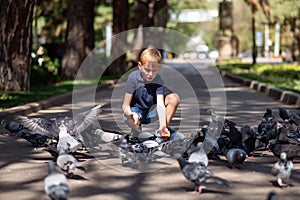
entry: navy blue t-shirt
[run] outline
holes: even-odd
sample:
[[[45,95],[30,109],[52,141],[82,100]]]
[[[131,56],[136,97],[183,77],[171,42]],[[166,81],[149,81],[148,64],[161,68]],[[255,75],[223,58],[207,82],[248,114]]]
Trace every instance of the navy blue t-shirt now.
[[[125,93],[133,94],[132,99],[130,106],[133,107],[137,107],[141,109],[142,110],[148,110],[155,104],[157,104],[157,97],[156,95],[160,94],[164,95],[164,88],[163,83],[164,83],[160,75],[158,74],[152,82],[145,82],[139,69],[131,73],[128,77],[125,87]]]

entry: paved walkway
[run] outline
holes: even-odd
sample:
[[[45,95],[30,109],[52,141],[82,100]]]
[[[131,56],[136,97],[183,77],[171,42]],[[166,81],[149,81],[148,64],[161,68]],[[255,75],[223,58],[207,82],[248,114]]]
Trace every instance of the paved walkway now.
[[[240,170],[233,170],[226,167],[226,162],[224,158],[220,160],[210,160],[209,168],[217,175],[230,181],[230,187],[226,188],[212,185],[207,187],[203,194],[197,195],[188,194],[187,191],[193,188],[193,184],[188,182],[181,173],[177,162],[171,159],[160,159],[149,165],[148,173],[139,173],[140,170],[122,166],[120,160],[107,155],[97,159],[82,158],[82,164],[88,169],[85,173],[78,171],[78,180],[70,179],[70,199],[82,199],[91,200],[108,199],[117,200],[126,199],[130,200],[143,199],[155,200],[162,199],[230,199],[234,200],[247,199],[266,199],[268,192],[275,190],[279,195],[279,199],[295,199],[299,197],[300,173],[300,164],[298,159],[295,160],[295,170],[292,176],[291,183],[295,186],[283,189],[275,188],[271,182],[275,180],[270,173],[271,166],[276,160],[270,152],[264,151],[258,151],[262,156],[247,159],[244,167]],[[166,64],[170,67],[163,75],[172,88],[181,95],[181,104],[174,118],[172,125],[183,133],[187,135],[211,120],[206,110],[212,106],[216,108],[229,119],[234,120],[239,126],[246,123],[256,128],[267,107],[271,108],[276,116],[279,107],[283,107],[299,112],[297,108],[291,105],[285,105],[262,93],[257,92],[224,77],[224,86],[219,84],[217,72],[206,63],[192,63],[171,61]],[[51,158],[49,154],[39,149],[33,149],[29,143],[23,140],[0,134],[0,199],[31,200],[36,199],[44,200],[49,199],[44,193],[43,180],[47,174],[47,161]],[[113,87],[100,89],[96,94],[94,99],[88,99],[82,94],[72,101],[69,97],[60,105],[43,109],[28,115],[50,118],[59,114],[68,115],[92,107],[95,101],[100,103],[107,102],[100,117],[100,126],[105,129],[127,132],[128,128],[120,122],[122,94],[124,83],[120,82]],[[156,127],[146,127],[150,129]]]

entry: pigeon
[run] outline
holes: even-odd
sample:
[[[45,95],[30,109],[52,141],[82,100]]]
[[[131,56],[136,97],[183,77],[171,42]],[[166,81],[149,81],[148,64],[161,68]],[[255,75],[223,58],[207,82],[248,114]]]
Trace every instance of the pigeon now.
[[[60,168],[62,170],[66,172],[67,173],[67,177],[69,177],[74,173],[72,172],[76,170],[74,169],[79,169],[83,171],[87,171],[86,170],[81,164],[73,155],[65,153],[66,152],[60,152],[59,156],[57,158],[56,163]]]
[[[265,113],[264,114],[262,118],[263,121],[274,121],[275,119],[275,118],[271,109],[269,108],[267,108]]]
[[[201,142],[200,141],[197,145],[197,149],[191,153],[189,157],[188,162],[192,163],[193,162],[202,162],[206,168],[208,165],[208,157],[203,148],[203,143]]]
[[[228,162],[231,166],[233,169],[237,169],[242,168],[240,167],[244,164],[246,157],[246,153],[243,149],[237,148],[232,148],[225,151],[224,154]]]
[[[40,146],[44,146],[46,143],[48,139],[48,137],[44,135],[38,133],[34,133],[22,132],[21,135],[22,138],[29,142],[36,148]]]
[[[58,138],[59,129],[56,124],[54,119],[46,120],[48,119],[41,118],[35,117],[37,118],[29,118],[25,116],[19,116],[18,119],[23,126],[34,132],[38,132],[39,133],[47,136],[51,138]]]
[[[267,199],[268,200],[278,200],[278,197],[276,192],[272,191],[270,192],[269,193]]]
[[[189,162],[184,159],[180,154],[175,154],[175,158],[176,157],[180,167],[181,171],[186,179],[194,183],[195,187],[194,192],[198,192],[201,193],[206,184],[217,184],[227,186],[229,186],[228,182],[225,180],[216,176],[208,169],[207,168],[203,162]]]
[[[291,118],[291,114],[292,115],[290,111],[284,108],[282,108],[280,107],[278,111],[280,117],[283,121],[287,121]]]
[[[17,122],[8,120],[6,119],[2,119],[1,121],[1,125],[7,130],[9,131],[9,135],[13,136],[17,134],[24,129],[26,128],[21,124]]]
[[[288,160],[294,160],[295,158],[300,156],[300,145],[298,144],[284,144],[276,143],[274,140],[274,144],[272,141],[268,146],[269,150],[270,149],[274,156],[277,156],[275,157],[280,158],[280,154],[283,152],[285,152]]]
[[[254,152],[256,148],[257,135],[255,129],[247,124],[241,127],[241,132],[243,136],[243,147],[245,151],[248,156],[253,156]]]
[[[280,155],[280,160],[276,162],[273,166],[271,170],[271,173],[272,175],[277,177],[277,182],[280,187],[285,187],[289,186],[289,179],[291,175],[293,168],[293,162],[289,160],[287,160],[287,154],[284,152],[283,151]]]
[[[242,134],[236,127],[236,123],[227,119],[225,120],[225,124],[229,129],[229,130],[226,134],[230,141],[230,148],[235,147],[240,147],[242,144],[243,135]]]
[[[29,118],[25,116],[20,116],[17,118],[23,126],[24,126],[32,131],[40,133],[52,138],[58,138],[59,136],[60,128],[58,128],[62,125],[66,126],[68,131],[70,135],[77,137],[78,140],[82,140],[82,136],[79,135],[83,131],[95,121],[97,120],[97,115],[101,112],[101,108],[104,104],[99,104],[93,108],[89,111],[83,112],[76,115],[73,119],[68,117],[63,117],[53,118],[49,120],[42,118]]]
[[[59,152],[62,151],[67,152],[65,153],[73,152],[77,151],[81,146],[82,148],[82,144],[73,137],[67,132],[67,128],[66,126],[62,124],[59,128],[60,130],[59,134],[59,138],[57,146],[57,148]]]
[[[66,200],[68,199],[69,191],[69,187],[68,182],[66,176],[58,172],[55,167],[55,164],[53,160],[49,160],[48,165],[49,169],[49,173],[44,180],[44,189],[47,195],[53,200]]]
[[[221,122],[223,123],[224,119],[224,117],[218,114],[212,109],[208,109],[207,112],[207,113],[211,115],[213,123],[214,122],[218,122],[216,123]]]

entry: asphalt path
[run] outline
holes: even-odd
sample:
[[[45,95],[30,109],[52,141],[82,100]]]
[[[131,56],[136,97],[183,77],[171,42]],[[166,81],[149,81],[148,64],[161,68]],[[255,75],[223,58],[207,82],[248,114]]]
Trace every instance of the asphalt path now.
[[[194,185],[186,180],[180,171],[177,161],[170,158],[162,158],[152,163],[134,168],[122,165],[121,160],[103,152],[94,152],[93,157],[81,156],[82,165],[88,168],[86,172],[76,171],[76,177],[68,180],[70,185],[70,199],[77,199],[96,200],[100,199],[123,200],[147,199],[151,200],[166,199],[229,199],[234,200],[249,199],[265,199],[270,191],[278,192],[279,199],[298,199],[300,194],[299,188],[300,182],[300,167],[299,158],[294,161],[294,169],[291,179],[292,186],[281,189],[273,185],[275,178],[270,174],[271,166],[278,160],[267,150],[258,150],[255,157],[246,159],[245,165],[239,170],[234,170],[228,167],[224,156],[219,160],[210,160],[208,168],[216,175],[229,181],[230,187],[208,185],[201,194],[190,194],[189,191],[193,189]],[[283,104],[264,94],[252,90],[222,77],[210,61],[191,61],[169,60],[164,63],[161,72],[167,87],[179,94],[181,102],[171,124],[175,128],[187,136],[205,124],[209,124],[211,119],[206,110],[212,108],[225,117],[236,122],[239,127],[245,123],[256,128],[267,108],[271,108],[278,118],[278,108],[283,107],[299,113],[299,109],[292,106]],[[31,200],[36,199],[45,200],[50,198],[44,192],[43,181],[47,174],[47,161],[52,157],[40,148],[35,149],[26,141],[20,138],[7,136],[1,129],[0,140],[0,199]],[[58,115],[71,115],[88,109],[99,103],[106,103],[100,116],[99,125],[102,129],[124,132],[130,132],[129,128],[122,122],[121,106],[124,84],[123,78],[111,89],[102,89],[92,94],[76,96],[67,100],[62,105],[53,107],[30,114],[29,117],[43,117],[49,119]],[[150,131],[157,129],[157,123],[142,127]]]

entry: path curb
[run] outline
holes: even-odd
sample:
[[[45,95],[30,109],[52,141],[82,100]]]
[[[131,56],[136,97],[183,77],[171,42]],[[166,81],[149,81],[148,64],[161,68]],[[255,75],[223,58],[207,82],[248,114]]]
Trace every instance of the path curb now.
[[[65,103],[71,100],[74,92],[78,94],[75,95],[82,95],[91,91],[95,91],[95,87],[88,87],[90,88],[85,88],[80,90],[68,92],[43,100],[36,102],[29,103],[19,106],[14,107],[7,109],[4,110],[0,112],[0,119],[4,118],[7,119],[11,119],[18,115],[27,115],[32,113],[37,112],[40,110],[49,108],[50,107],[60,105]],[[105,89],[108,89],[113,88],[114,84],[115,86],[115,81],[110,80],[102,84],[97,87],[97,91]]]
[[[251,89],[265,94],[281,102],[285,103],[289,105],[293,105],[298,108],[300,108],[300,94],[294,92],[288,91],[272,86],[266,85],[268,84],[263,83],[253,80],[235,75],[225,71],[221,71],[221,76],[224,77],[228,78],[232,80],[245,86],[247,86]]]

